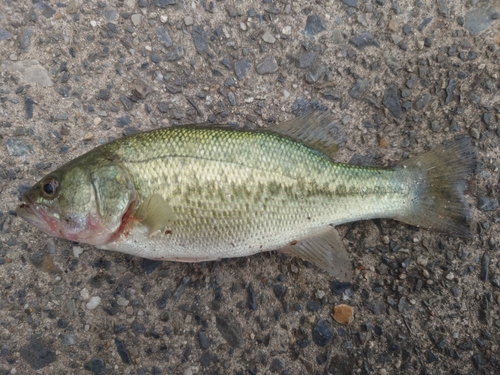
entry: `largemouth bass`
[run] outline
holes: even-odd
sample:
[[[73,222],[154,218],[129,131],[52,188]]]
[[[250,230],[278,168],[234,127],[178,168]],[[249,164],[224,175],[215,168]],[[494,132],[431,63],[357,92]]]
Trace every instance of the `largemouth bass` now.
[[[242,130],[230,127],[184,126],[154,130],[118,139],[94,149],[48,174],[25,193],[17,210],[18,215],[48,234],[106,249],[153,259],[192,262],[247,256],[264,251],[279,250],[298,256],[317,265],[337,277],[345,276],[349,267],[347,254],[334,226],[344,223],[375,218],[391,218],[410,224],[438,230],[461,236],[470,236],[469,224],[470,214],[464,197],[465,179],[475,160],[475,154],[467,139],[451,142],[419,157],[410,158],[391,168],[376,168],[334,163],[332,159],[341,138],[329,115],[315,113],[263,130]]]

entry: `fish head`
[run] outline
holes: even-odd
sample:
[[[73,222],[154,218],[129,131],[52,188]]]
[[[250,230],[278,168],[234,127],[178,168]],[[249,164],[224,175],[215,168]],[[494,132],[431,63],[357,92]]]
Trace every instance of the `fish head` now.
[[[82,242],[94,245],[102,245],[113,240],[119,233],[136,196],[135,188],[132,180],[126,170],[121,165],[87,158],[77,159],[46,175],[22,196],[22,202],[17,209],[17,214],[26,221],[48,234],[73,241]]]

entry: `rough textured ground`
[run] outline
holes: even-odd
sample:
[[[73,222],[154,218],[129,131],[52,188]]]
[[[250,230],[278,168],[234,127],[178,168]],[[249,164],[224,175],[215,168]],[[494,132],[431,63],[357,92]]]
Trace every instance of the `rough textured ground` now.
[[[234,1],[130,0],[93,1],[0,1],[0,374],[416,374],[500,374],[500,263],[498,226],[500,79],[500,3],[492,1],[401,0]],[[14,211],[21,193],[48,171],[110,139],[156,127],[195,122],[235,123],[248,127],[266,127],[317,108],[334,112],[348,137],[338,160],[385,165],[424,151],[455,137],[470,136],[478,150],[480,163],[470,181],[468,198],[474,212],[473,239],[465,240],[409,227],[393,221],[359,222],[339,227],[357,270],[351,284],[341,284],[304,262],[275,253],[203,264],[178,264],[153,262],[50,238],[18,219]],[[354,307],[352,324],[341,325],[332,318],[333,307],[342,303]]]

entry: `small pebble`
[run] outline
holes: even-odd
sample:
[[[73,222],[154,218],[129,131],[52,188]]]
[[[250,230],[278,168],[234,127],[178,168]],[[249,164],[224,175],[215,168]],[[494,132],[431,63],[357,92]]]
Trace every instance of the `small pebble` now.
[[[88,301],[86,304],[86,308],[89,310],[93,310],[99,306],[101,302],[101,298],[98,296],[92,296]]]
[[[353,309],[350,305],[341,304],[334,307],[333,319],[334,318],[338,323],[342,324],[347,325],[351,323],[353,318]]]
[[[421,255],[420,254],[417,258],[417,264],[422,265],[423,267],[427,266],[428,262],[428,258],[425,257]]]
[[[314,14],[312,14],[307,17],[305,29],[304,30],[304,34],[310,38],[326,30],[326,29],[321,19],[318,15]]]
[[[322,290],[318,290],[317,292],[316,290],[315,296],[316,298],[321,299],[327,294]]]
[[[317,324],[314,327],[312,331],[312,338],[314,343],[321,347],[325,346],[330,342],[334,336],[334,334],[331,329],[328,323],[324,320],[319,320]]]
[[[499,206],[499,204],[497,198],[491,198],[484,196],[478,198],[477,208],[481,211],[487,212],[488,211],[495,211]]]
[[[262,38],[264,42],[272,44],[275,43],[276,39],[270,32],[266,31],[262,37]]]
[[[120,297],[117,298],[117,301],[116,301],[119,306],[127,306],[129,305],[129,301],[125,298],[120,296]]]

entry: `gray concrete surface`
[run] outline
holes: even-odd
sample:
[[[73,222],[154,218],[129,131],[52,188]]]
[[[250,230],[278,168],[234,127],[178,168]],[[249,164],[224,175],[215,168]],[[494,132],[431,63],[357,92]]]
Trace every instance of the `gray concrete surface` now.
[[[500,4],[493,1],[402,0],[234,1],[130,0],[94,1],[0,1],[0,374],[496,374],[500,374],[500,292],[498,215],[500,80]],[[470,136],[477,148],[480,161],[468,187],[468,199],[474,213],[473,238],[468,241],[382,219],[339,226],[356,270],[351,284],[342,284],[300,260],[275,253],[201,264],[180,264],[152,262],[48,237],[17,218],[14,211],[21,193],[50,170],[112,138],[157,127],[196,122],[234,123],[248,127],[266,127],[317,108],[332,111],[345,130],[347,140],[338,160],[387,166],[455,137]],[[342,303],[354,307],[352,324],[343,326],[332,318],[333,307]]]

